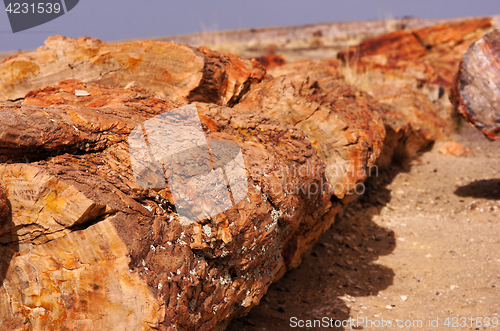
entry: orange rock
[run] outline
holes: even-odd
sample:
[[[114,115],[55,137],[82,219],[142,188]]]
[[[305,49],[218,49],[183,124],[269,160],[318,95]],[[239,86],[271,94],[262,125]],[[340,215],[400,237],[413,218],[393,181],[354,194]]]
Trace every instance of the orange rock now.
[[[439,152],[444,155],[451,155],[460,157],[463,156],[467,156],[473,153],[473,151],[460,144],[455,142],[456,141],[449,141],[440,148]]]
[[[265,73],[256,62],[241,59],[233,55],[215,52],[202,47],[198,49],[183,45],[165,42],[146,41],[115,44],[107,44],[98,39],[83,37],[75,39],[58,36],[47,38],[44,46],[35,51],[21,54],[5,60],[0,66],[0,99],[11,100],[21,99],[30,91],[70,78],[79,80],[85,83],[97,83],[102,86],[117,88],[125,88],[128,84],[135,83],[162,98],[172,98],[180,100],[200,101],[201,99],[222,105],[231,105],[248,86],[263,79]]]

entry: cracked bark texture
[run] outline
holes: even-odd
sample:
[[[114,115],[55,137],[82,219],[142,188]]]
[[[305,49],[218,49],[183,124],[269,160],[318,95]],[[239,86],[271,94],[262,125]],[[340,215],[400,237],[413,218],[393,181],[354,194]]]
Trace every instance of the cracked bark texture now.
[[[0,284],[0,324],[10,330],[222,330],[232,318],[243,315],[257,305],[271,283],[296,266],[345,205],[357,197],[356,185],[366,180],[372,165],[386,166],[397,160],[410,159],[447,133],[449,106],[440,99],[429,96],[434,79],[417,80],[427,74],[425,67],[413,67],[411,74],[370,85],[363,91],[349,84],[340,60],[304,61],[276,66],[269,75],[255,62],[201,48],[156,42],[139,42],[111,45],[90,38],[68,39],[59,36],[49,39],[40,50],[8,59],[1,65],[0,128]],[[246,197],[232,208],[213,217],[189,224],[178,217],[170,188],[144,188],[137,184],[132,168],[127,136],[144,122],[190,103],[196,107],[206,140],[237,143],[245,161],[248,189]],[[411,62],[408,52],[397,60]],[[89,95],[77,96],[76,90],[85,90]],[[440,73],[439,63],[432,71]],[[396,76],[396,68],[388,76]]]
[[[330,183],[335,183],[333,190],[338,199],[342,199],[347,193],[354,194],[356,183],[366,180],[368,172],[364,168],[374,166],[380,153],[385,135],[381,114],[381,106],[364,93],[341,81],[326,78],[322,80],[317,80],[299,75],[294,76],[288,75],[269,80],[253,87],[234,108],[239,109],[248,109],[254,112],[268,114],[277,118],[284,123],[295,126],[305,132],[320,156],[327,165],[326,173]]]
[[[286,270],[283,248],[291,235],[301,229],[310,229],[329,211],[338,208],[339,203],[332,205],[329,194],[323,191],[309,192],[308,186],[326,184],[323,163],[302,131],[265,116],[209,104],[196,104],[209,139],[235,142],[242,148],[249,179],[249,191],[246,199],[231,210],[203,222],[182,226],[174,211],[169,190],[144,189],[135,184],[128,153],[127,134],[144,120],[183,104],[158,99],[144,91],[111,89],[71,80],[30,93],[23,104],[1,108],[5,118],[17,118],[18,127],[6,120],[1,124],[2,141],[5,151],[1,171],[7,199],[11,206],[12,222],[2,226],[2,243],[19,245],[18,257],[12,259],[0,295],[5,303],[1,322],[13,329],[40,330],[54,329],[124,330],[153,329],[208,330],[225,324],[230,317],[243,313],[258,302],[273,279]],[[318,170],[302,176],[295,172],[283,171],[281,176],[262,174],[262,169],[298,168],[302,163]],[[277,187],[286,183],[304,190],[288,194]],[[87,97],[74,98],[74,89],[84,89],[93,95]],[[32,158],[31,164],[17,163],[25,152]],[[28,147],[36,141],[36,153]],[[89,107],[94,101],[99,107]]]
[[[146,41],[117,44],[107,44],[98,39],[83,37],[75,39],[58,36],[47,38],[44,46],[33,52],[12,56],[4,60],[0,66],[0,100],[15,100],[23,98],[28,91],[69,79],[76,79],[86,83],[98,83],[102,86],[123,88],[130,84],[145,87],[157,96],[181,100],[197,101],[202,100],[223,105],[233,104],[252,82],[261,80],[265,73],[256,61],[242,59],[230,54],[221,54],[203,47],[197,48],[165,42]]]
[[[487,137],[491,140],[500,139],[500,30],[495,30],[474,43],[465,54],[460,64],[460,69],[456,77],[454,89],[453,88],[452,100],[456,106],[459,113],[463,115],[466,119],[477,127]]]
[[[471,44],[492,29],[493,24],[491,18],[470,19],[416,29],[405,29],[365,40],[361,43],[338,53],[338,59],[304,60],[270,69],[269,73],[275,77],[296,75],[308,77],[319,82],[331,80],[341,80],[357,86],[378,102],[379,112],[385,127],[385,137],[382,150],[376,164],[383,168],[394,162],[403,164],[419,153],[432,146],[434,141],[445,137],[450,133],[456,119],[454,108],[449,99],[460,60]],[[247,94],[245,98],[251,99]]]

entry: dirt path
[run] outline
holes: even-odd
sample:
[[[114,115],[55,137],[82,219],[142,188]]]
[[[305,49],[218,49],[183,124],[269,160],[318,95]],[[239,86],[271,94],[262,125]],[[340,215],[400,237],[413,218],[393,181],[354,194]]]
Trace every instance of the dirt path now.
[[[461,132],[453,137],[456,141],[473,150],[473,155],[466,157],[444,156],[437,151],[444,143],[437,143],[434,149],[413,162],[408,170],[396,167],[382,173],[367,184],[370,193],[349,209],[320,239],[311,254],[305,257],[301,266],[270,287],[260,305],[252,310],[249,315],[232,322],[227,330],[234,331],[261,330],[294,330],[318,320],[309,330],[326,330],[325,324],[359,319],[360,324],[350,323],[348,327],[330,328],[334,330],[385,330],[389,329],[416,330],[467,330],[500,329],[500,142],[490,142],[466,123]],[[485,317],[490,318],[490,328],[485,328]]]

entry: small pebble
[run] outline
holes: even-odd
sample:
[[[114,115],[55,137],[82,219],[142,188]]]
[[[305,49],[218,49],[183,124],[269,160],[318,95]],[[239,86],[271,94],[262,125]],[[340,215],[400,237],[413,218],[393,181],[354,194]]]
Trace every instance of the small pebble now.
[[[75,95],[78,96],[89,96],[92,95],[88,92],[84,90],[75,90]]]

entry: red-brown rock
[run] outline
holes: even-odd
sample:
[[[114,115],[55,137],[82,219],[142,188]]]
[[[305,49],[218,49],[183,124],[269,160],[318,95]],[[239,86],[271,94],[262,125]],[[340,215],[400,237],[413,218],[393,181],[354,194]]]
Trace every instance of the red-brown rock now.
[[[459,61],[467,49],[473,42],[493,28],[490,17],[474,19],[443,24],[412,30],[401,30],[374,38],[367,39],[358,46],[352,47],[345,51],[339,52],[338,57],[342,60],[358,70],[381,71],[386,76],[396,76],[402,79],[409,79],[430,84],[435,84],[448,89],[452,87],[455,74],[458,69]]]
[[[264,55],[266,56],[255,57],[254,59],[259,63],[267,70],[269,70],[280,66],[286,64],[285,60],[282,56],[278,55]]]

